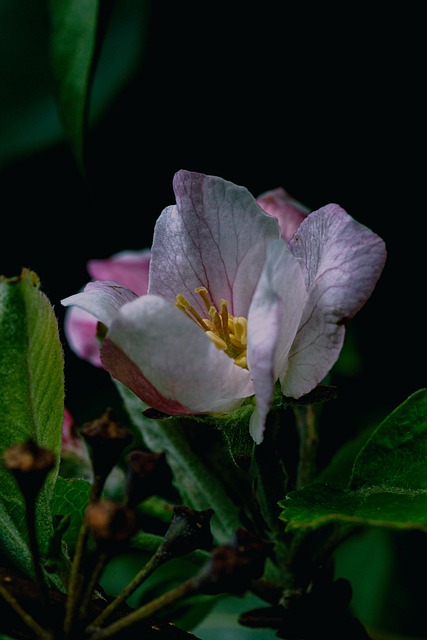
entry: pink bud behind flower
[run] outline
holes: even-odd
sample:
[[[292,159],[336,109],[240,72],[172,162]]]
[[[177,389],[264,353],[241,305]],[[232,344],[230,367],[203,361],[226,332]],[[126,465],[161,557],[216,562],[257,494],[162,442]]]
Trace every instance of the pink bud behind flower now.
[[[122,251],[113,255],[109,258],[105,259],[92,259],[88,261],[87,266],[88,273],[93,280],[113,280],[121,284],[126,286],[139,296],[143,295],[147,292],[148,286],[148,278],[150,255],[150,249],[146,249],[139,251]]]
[[[126,286],[139,296],[143,295],[147,292],[150,255],[150,249],[144,249],[139,251],[122,251],[104,259],[92,259],[88,261],[87,266],[88,273],[93,280],[111,280]],[[70,348],[82,359],[89,362],[94,366],[102,368],[100,356],[100,346],[97,336],[97,330],[98,320],[91,314],[77,307],[72,307],[67,311],[64,321],[64,331]]]
[[[275,189],[267,191],[258,196],[256,200],[257,204],[267,213],[272,216],[277,218],[279,223],[282,238],[288,242],[306,216],[312,210],[290,196],[281,186]]]

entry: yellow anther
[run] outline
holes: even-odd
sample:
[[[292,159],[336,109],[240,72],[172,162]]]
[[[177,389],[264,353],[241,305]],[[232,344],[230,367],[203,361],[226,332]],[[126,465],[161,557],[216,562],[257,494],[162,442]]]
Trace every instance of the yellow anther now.
[[[195,289],[195,293],[199,294],[201,297],[205,305],[208,312],[210,311],[210,307],[212,306],[212,302],[209,300],[208,293],[207,289],[204,287],[199,287]]]
[[[247,322],[246,318],[242,317],[234,317],[233,320],[234,329],[234,333],[237,339],[241,344],[246,346],[247,342]]]
[[[178,308],[201,327],[218,349],[224,351],[234,362],[238,367],[247,368],[247,358],[246,354],[247,336],[247,319],[243,317],[233,317],[228,311],[228,302],[222,298],[218,309],[210,299],[208,291],[205,287],[199,287],[194,290],[201,298],[208,312],[208,318],[203,318],[181,293],[177,295],[175,303]]]
[[[220,315],[215,307],[211,306],[209,310],[209,314],[211,318],[214,325],[215,329],[218,334],[222,339],[224,338],[224,334]]]
[[[226,342],[215,333],[212,331],[206,331],[206,334],[219,350],[226,351],[227,347],[227,346]]]
[[[234,359],[234,363],[238,366],[242,367],[243,368],[247,368],[247,361],[246,350],[243,354]]]

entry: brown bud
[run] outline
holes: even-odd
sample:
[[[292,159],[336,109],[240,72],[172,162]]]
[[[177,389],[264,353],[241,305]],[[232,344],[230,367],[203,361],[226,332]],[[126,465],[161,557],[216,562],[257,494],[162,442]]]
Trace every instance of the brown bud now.
[[[169,557],[177,557],[198,549],[211,550],[213,541],[210,525],[210,521],[214,512],[212,509],[199,511],[191,509],[185,506],[177,506],[173,508],[174,515],[158,552]]]
[[[97,477],[106,477],[118,461],[125,448],[132,442],[132,435],[116,420],[112,410],[108,408],[105,413],[100,417],[92,421],[86,422],[81,428],[81,434],[85,440],[89,447],[94,475]]]
[[[85,521],[94,538],[96,539],[99,545],[113,549],[119,549],[126,545],[137,532],[137,522],[134,512],[125,505],[117,503],[108,499],[102,500],[89,504],[85,513]]]
[[[272,549],[272,544],[263,540],[245,529],[238,529],[231,543],[215,547],[209,560],[196,577],[199,589],[204,593],[217,594],[225,592],[237,594],[243,594],[251,585],[252,581],[260,578],[263,574],[266,560]]]
[[[30,438],[25,443],[13,445],[4,451],[3,460],[5,468],[12,472],[24,496],[28,498],[37,495],[43,485],[48,473],[52,470],[55,465],[55,456],[51,451],[45,448],[38,446],[36,442]]]
[[[132,508],[147,498],[154,495],[158,495],[162,496],[170,494],[170,488],[172,485],[172,474],[164,453],[156,453],[138,449],[130,452],[127,457],[128,469],[127,473],[126,488],[128,499],[128,505]]]

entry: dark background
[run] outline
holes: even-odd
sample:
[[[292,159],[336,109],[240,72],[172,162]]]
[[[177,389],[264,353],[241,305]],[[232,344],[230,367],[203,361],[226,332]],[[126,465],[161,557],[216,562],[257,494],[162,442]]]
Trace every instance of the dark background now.
[[[381,13],[351,2],[338,5],[278,2],[248,3],[152,2],[144,15],[141,43],[134,69],[91,128],[88,143],[88,174],[83,180],[65,141],[60,139],[3,163],[0,173],[2,205],[0,272],[7,276],[17,275],[23,265],[39,273],[43,289],[55,307],[62,333],[63,310],[59,300],[77,291],[87,281],[86,262],[91,257],[103,258],[123,249],[138,249],[150,246],[154,222],[166,204],[173,204],[172,177],[181,168],[217,175],[247,187],[255,196],[278,185],[313,209],[335,201],[386,240],[389,259],[374,294],[351,324],[363,365],[351,376],[337,376],[341,396],[332,410],[336,421],[333,431],[338,441],[368,414],[382,417],[425,383],[424,257],[424,157],[422,89],[423,80],[421,17],[412,7],[403,11],[399,3]],[[78,418],[86,417],[88,404],[106,384],[106,374],[77,359],[64,343],[66,370],[66,403]],[[141,20],[137,1],[124,5],[131,23]],[[117,61],[127,54],[126,32],[113,56]]]
[[[366,426],[376,424],[412,393],[425,385],[425,18],[413,3],[373,6],[372,3],[239,2],[161,2],[160,0],[118,0],[120,18],[114,17],[103,79],[117,76],[124,69],[123,80],[112,90],[88,137],[88,171],[84,180],[63,140],[53,98],[53,82],[48,67],[48,4],[34,0],[3,0],[0,5],[0,275],[18,276],[23,265],[40,275],[42,289],[55,307],[65,354],[66,404],[79,422],[99,416],[106,403],[115,405],[115,389],[106,372],[81,361],[70,351],[63,335],[64,309],[59,302],[87,283],[86,260],[105,257],[124,249],[141,249],[150,246],[155,220],[166,205],[173,204],[172,175],[181,168],[215,174],[247,187],[254,196],[279,185],[313,210],[333,201],[384,238],[389,259],[372,297],[350,324],[350,334],[362,359],[351,375],[337,372],[332,380],[338,387],[338,399],[326,404],[321,422],[321,459],[324,461],[341,443]],[[395,547],[406,574],[390,580],[391,602],[385,617],[394,632],[394,620],[404,621],[404,630],[416,629],[417,617],[397,586],[412,584],[414,567],[418,567],[425,541],[410,534]],[[39,119],[41,98],[50,97],[50,118]],[[355,561],[375,583],[375,564]],[[414,563],[413,555],[422,543],[422,552]],[[373,559],[381,545],[371,547]],[[28,130],[37,143],[30,146]],[[423,606],[418,607],[422,627]]]

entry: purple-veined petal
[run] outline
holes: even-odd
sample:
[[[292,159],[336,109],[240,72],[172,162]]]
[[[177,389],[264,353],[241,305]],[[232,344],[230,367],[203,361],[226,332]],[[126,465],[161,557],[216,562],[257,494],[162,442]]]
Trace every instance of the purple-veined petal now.
[[[172,415],[187,413],[209,413],[229,411],[240,405],[244,398],[253,394],[253,387],[249,371],[238,366],[212,343],[201,328],[188,318],[171,303],[160,296],[148,294],[122,307],[114,319],[101,349],[101,358],[105,369],[151,407]]]
[[[309,297],[300,326],[289,356],[288,369],[281,372],[280,379],[284,395],[298,398],[312,390],[325,376],[336,362],[343,344],[345,332],[344,321],[354,316],[366,302],[375,287],[386,261],[386,250],[384,241],[368,228],[355,220],[336,204],[330,204],[309,215],[303,222],[290,243],[291,250],[304,267],[304,275]]]
[[[259,278],[265,258],[267,244],[271,239],[279,237],[279,226],[277,220],[268,215],[256,204],[255,199],[248,190],[220,178],[182,170],[175,174],[173,183],[177,204],[166,208],[157,221],[154,231],[149,280],[149,292],[173,301],[177,294],[182,294],[205,316],[206,310],[193,289],[203,286],[207,288],[214,303],[218,306],[222,298],[228,301],[230,314],[247,317],[250,301]]]
[[[71,350],[84,360],[90,362],[93,366],[102,367],[100,356],[100,347],[96,335],[98,320],[90,313],[76,306],[71,306],[64,315],[64,332]]]
[[[108,327],[119,310],[124,304],[137,298],[136,294],[126,287],[119,284],[113,281],[95,281],[87,284],[82,292],[73,295],[61,300],[61,304],[65,306],[75,305],[91,314]]]
[[[280,372],[286,367],[288,354],[299,326],[307,297],[307,292],[301,267],[297,259],[293,256],[286,243],[280,239],[270,242],[265,265],[250,308],[248,320],[248,363],[253,379],[256,398],[256,407],[250,420],[250,432],[256,444],[262,442],[266,416],[270,408],[274,390],[274,385]]]
[[[297,229],[308,213],[310,213],[310,209],[290,196],[281,186],[277,188],[267,191],[258,196],[256,202],[270,215],[278,219],[280,227],[281,236],[284,240],[289,241]]]
[[[150,257],[150,249],[144,249],[139,251],[133,251],[127,250],[119,252],[106,259],[92,259],[87,262],[87,269],[89,274],[93,280],[97,280],[114,281],[127,287],[139,296],[143,295],[147,293],[148,285],[148,277]]]

